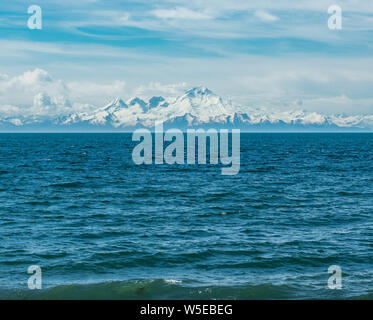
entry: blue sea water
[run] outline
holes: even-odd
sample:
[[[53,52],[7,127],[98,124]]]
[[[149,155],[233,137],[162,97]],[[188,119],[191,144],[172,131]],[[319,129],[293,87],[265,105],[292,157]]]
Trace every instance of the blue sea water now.
[[[241,169],[237,176],[223,176],[218,165],[134,165],[131,155],[135,142],[131,142],[131,134],[0,134],[0,299],[80,299],[92,298],[125,299],[298,299],[373,298],[373,134],[314,134],[259,133],[241,135]],[[39,265],[42,269],[43,290],[29,290],[27,268],[31,265]],[[342,290],[328,290],[328,269],[332,264],[342,267]]]

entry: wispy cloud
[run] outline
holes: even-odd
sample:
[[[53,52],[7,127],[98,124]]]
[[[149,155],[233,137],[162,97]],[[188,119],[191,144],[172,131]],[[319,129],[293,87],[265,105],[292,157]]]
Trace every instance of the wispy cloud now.
[[[268,12],[262,10],[258,10],[256,11],[255,12],[255,16],[261,20],[261,21],[266,22],[273,22],[279,20],[279,18],[277,16],[273,15]]]
[[[0,104],[13,106],[9,111],[23,114],[36,113],[34,114],[63,113],[81,108],[82,105],[96,105],[115,97],[127,95],[126,88],[126,83],[123,81],[114,81],[110,83],[101,83],[90,81],[79,82],[75,81],[66,82],[60,79],[55,79],[51,77],[47,71],[39,68],[27,71],[20,75],[14,77],[3,75],[0,79]]]
[[[169,97],[173,96],[177,96],[181,94],[187,87],[187,83],[185,82],[173,84],[164,84],[157,82],[152,82],[146,85],[141,85],[134,90],[134,94],[137,95],[144,96],[148,98],[152,96],[165,95]]]
[[[205,13],[188,9],[189,8],[181,7],[175,7],[177,8],[169,9],[159,9],[150,11],[151,14],[158,18],[163,19],[182,19],[195,20],[199,20],[212,19],[213,17]]]

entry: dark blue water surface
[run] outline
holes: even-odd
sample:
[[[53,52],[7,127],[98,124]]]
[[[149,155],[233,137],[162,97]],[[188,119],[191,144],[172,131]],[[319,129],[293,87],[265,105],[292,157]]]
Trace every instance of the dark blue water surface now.
[[[131,141],[131,134],[0,134],[0,298],[203,298],[247,299],[256,298],[373,298],[373,134],[279,134],[241,134],[241,170],[237,176],[223,176],[218,165],[134,165],[131,156],[135,143]],[[43,291],[27,289],[27,267],[38,264],[42,269]],[[332,265],[341,266],[343,274],[341,290],[328,290],[328,268]]]

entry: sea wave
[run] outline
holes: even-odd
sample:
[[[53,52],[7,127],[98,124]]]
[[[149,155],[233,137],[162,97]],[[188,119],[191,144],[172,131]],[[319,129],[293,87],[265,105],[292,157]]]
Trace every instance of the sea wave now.
[[[76,300],[99,299],[108,299],[112,300],[125,299],[133,300],[154,299],[192,299],[202,299],[206,300],[219,299],[286,299],[294,298],[295,294],[294,290],[290,287],[285,285],[279,286],[270,284],[237,286],[201,286],[193,285],[193,281],[184,281],[172,279],[160,279],[156,280],[124,282],[119,281],[90,284],[79,284],[61,285],[41,290],[16,289],[8,290],[0,290],[0,299],[41,300],[61,300],[68,299]]]
[[[275,300],[298,299],[320,299],[320,292],[301,292],[296,287],[288,285],[276,285],[269,283],[257,285],[223,286],[211,286],[195,285],[195,281],[184,281],[173,279],[157,279],[159,280],[135,281],[126,282],[118,281],[114,281],[89,284],[79,284],[61,285],[41,290],[15,289],[0,290],[0,300],[6,299],[23,300],[134,300],[198,300]],[[373,299],[373,293],[367,293],[362,295],[347,297],[349,299]],[[324,295],[325,300],[334,296],[328,297]],[[340,298],[336,296],[334,298]]]

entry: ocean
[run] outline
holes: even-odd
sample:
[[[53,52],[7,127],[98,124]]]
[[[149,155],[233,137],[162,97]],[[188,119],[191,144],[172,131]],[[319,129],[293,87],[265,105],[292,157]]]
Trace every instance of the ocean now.
[[[220,165],[135,165],[132,160],[132,151],[137,142],[132,142],[131,133],[115,134],[0,134],[0,299],[373,299],[373,134],[355,133],[241,133],[241,164],[239,174],[232,176],[221,175]],[[42,273],[42,290],[29,290],[27,268],[32,265],[40,266]],[[342,269],[342,289],[328,288],[328,268],[334,265]]]

